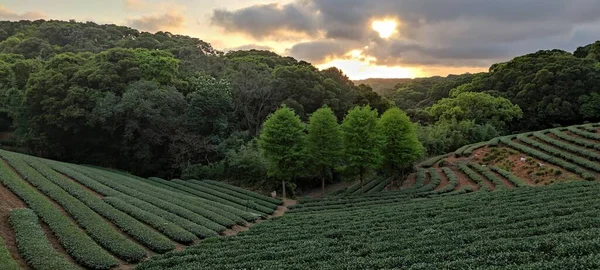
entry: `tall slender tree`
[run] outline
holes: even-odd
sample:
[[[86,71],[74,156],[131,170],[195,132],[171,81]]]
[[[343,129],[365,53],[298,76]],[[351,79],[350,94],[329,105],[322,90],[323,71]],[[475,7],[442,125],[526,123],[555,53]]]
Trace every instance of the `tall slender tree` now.
[[[384,113],[378,121],[377,129],[382,141],[382,155],[383,159],[381,164],[384,171],[388,176],[392,177],[392,185],[396,178],[404,179],[406,172],[411,169],[413,165],[424,153],[424,149],[418,139],[414,125],[406,114],[398,108],[391,108]]]
[[[301,171],[305,159],[303,150],[305,142],[304,125],[294,111],[284,106],[268,116],[264,123],[259,138],[259,145],[265,157],[270,162],[269,171],[269,175],[281,180],[282,182],[282,194],[285,199],[286,195],[286,182],[293,181]]]
[[[362,187],[364,184],[364,176],[368,171],[377,167],[381,159],[381,155],[379,150],[380,146],[380,140],[377,133],[377,121],[378,115],[377,111],[372,109],[369,105],[361,107],[356,107],[350,110],[343,121],[342,127],[346,161],[349,169],[357,171],[359,176]]]
[[[306,150],[307,155],[310,159],[310,166],[315,173],[319,176],[322,184],[322,193],[325,194],[325,182],[332,177],[333,169],[340,161],[343,151],[342,134],[333,110],[327,107],[323,107],[314,112],[309,118]]]

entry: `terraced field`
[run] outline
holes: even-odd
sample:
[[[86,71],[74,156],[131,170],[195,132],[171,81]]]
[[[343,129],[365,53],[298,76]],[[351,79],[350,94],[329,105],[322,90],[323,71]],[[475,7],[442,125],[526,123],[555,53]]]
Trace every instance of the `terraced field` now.
[[[421,196],[440,195],[449,192],[454,192],[463,189],[467,192],[476,191],[491,191],[511,189],[529,186],[547,185],[559,182],[581,181],[585,180],[592,181],[600,179],[600,123],[552,129],[496,138],[489,141],[465,146],[450,154],[431,158],[421,163],[419,171],[406,182],[402,189],[418,189],[422,190]],[[427,185],[429,179],[437,180],[436,172],[432,175],[432,170],[441,171],[456,175],[459,184],[454,185],[444,181],[433,188],[438,192],[431,192],[431,184]],[[422,177],[425,181],[417,181]]]
[[[254,222],[272,215],[281,205],[281,201],[222,183],[211,181],[165,181],[157,178],[145,179],[121,173],[95,168],[58,162],[0,150],[0,233],[0,257],[3,269],[31,268],[36,269],[103,269],[120,268],[146,260],[150,256],[184,248],[197,243],[202,239],[234,234],[238,231],[244,230]]]

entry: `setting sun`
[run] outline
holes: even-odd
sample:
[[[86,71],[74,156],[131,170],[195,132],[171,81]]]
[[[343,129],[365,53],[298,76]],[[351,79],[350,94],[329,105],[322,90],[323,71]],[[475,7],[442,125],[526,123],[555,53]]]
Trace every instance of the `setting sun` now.
[[[372,25],[372,29],[379,33],[380,37],[383,38],[388,38],[392,36],[396,31],[397,25],[398,25],[397,21],[393,20],[376,20],[378,21],[373,21]]]

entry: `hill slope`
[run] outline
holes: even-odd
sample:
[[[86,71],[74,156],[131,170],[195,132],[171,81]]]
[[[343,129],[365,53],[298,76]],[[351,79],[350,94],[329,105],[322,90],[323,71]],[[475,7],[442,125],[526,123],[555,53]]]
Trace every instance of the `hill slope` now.
[[[163,253],[197,243],[201,239],[231,234],[252,222],[274,213],[281,201],[218,182],[210,181],[165,181],[157,178],[147,179],[101,169],[53,161],[0,150],[0,232],[0,256],[11,257],[24,267],[26,262],[35,269],[67,268],[76,269],[80,266],[91,269],[108,269],[122,265],[137,263],[156,253]]]
[[[158,256],[138,266],[139,270],[170,269],[464,269],[482,268],[505,269],[599,269],[600,247],[595,236],[600,230],[597,220],[600,183],[581,180],[597,180],[600,172],[600,124],[589,124],[497,138],[487,142],[466,146],[455,153],[427,160],[404,184],[401,190],[381,192],[383,180],[377,178],[361,187],[352,186],[337,195],[315,200],[308,199],[297,205],[283,217],[254,227],[249,231],[221,241],[204,242],[184,251]]]
[[[262,223],[237,236],[219,241],[203,242],[184,251],[158,256],[136,268],[141,270],[170,269],[479,269],[483,268],[506,269],[593,269],[599,267],[600,250],[596,236],[600,231],[597,222],[600,184],[588,182],[572,182],[536,188],[529,187],[503,192],[477,192],[469,195],[421,199],[399,196],[398,192],[380,193],[376,196],[316,202],[297,209],[274,221]]]

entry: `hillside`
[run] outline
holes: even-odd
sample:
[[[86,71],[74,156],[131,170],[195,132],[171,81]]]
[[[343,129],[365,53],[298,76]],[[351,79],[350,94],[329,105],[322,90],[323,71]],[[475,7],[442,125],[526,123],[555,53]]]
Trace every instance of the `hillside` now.
[[[464,146],[453,153],[428,159],[420,164],[416,179],[427,170],[451,170],[458,175],[462,184],[456,185],[457,190],[468,183],[474,191],[481,188],[488,190],[511,188],[522,186],[530,186],[547,185],[559,182],[566,182],[584,180],[592,181],[600,179],[600,123],[563,127],[500,137],[484,142]],[[405,185],[410,186],[416,182],[413,175]]]
[[[442,269],[488,268],[501,269],[591,269],[600,267],[597,260],[600,254],[594,234],[599,232],[595,221],[600,185],[595,180],[600,179],[600,123],[552,129],[498,138],[485,142],[466,146],[453,153],[422,162],[417,173],[410,176],[400,190],[381,192],[388,183],[381,179],[375,179],[362,187],[357,184],[322,199],[304,199],[283,217],[256,227],[233,238],[222,241],[205,242],[184,251],[156,257],[140,265],[137,269],[279,269],[284,268],[309,269]]]
[[[389,182],[377,178],[363,186],[354,185],[322,199],[303,199],[282,217],[248,227],[264,218],[281,215],[281,201],[215,181],[145,179],[121,172],[59,162],[0,150],[0,233],[0,256],[10,269],[29,266],[35,269],[76,269],[80,267],[91,269],[125,269],[140,263],[136,269],[223,269],[258,268],[265,269],[298,268],[332,269],[399,268],[422,269],[496,266],[500,269],[525,269],[550,266],[563,269],[578,266],[595,269],[599,252],[596,246],[595,205],[600,205],[600,184],[584,180],[598,180],[600,171],[600,123],[567,127],[496,138],[488,142],[465,146],[454,153],[425,161],[399,190],[384,191]]]
[[[411,199],[397,192],[380,194],[376,196],[319,202],[300,208],[271,222],[262,223],[236,237],[219,241],[207,241],[184,251],[162,255],[140,265],[137,269],[144,270],[181,269],[487,269],[595,269],[599,267],[598,231],[596,219],[600,199],[597,195],[600,190],[600,183],[575,182],[536,188],[522,188],[505,192],[479,192],[469,195],[420,199]]]
[[[356,85],[365,84],[371,86],[374,91],[379,94],[383,94],[387,91],[391,91],[396,90],[396,85],[400,83],[404,83],[412,81],[414,79],[402,78],[368,78],[370,79],[358,80],[353,81]]]
[[[10,261],[14,258],[20,266],[26,267],[25,261],[34,269],[76,269],[81,266],[90,269],[108,269],[137,263],[153,255],[182,249],[187,245],[193,245],[203,239],[232,234],[247,229],[252,223],[274,214],[279,208],[281,201],[219,182],[209,181],[166,181],[156,178],[145,179],[122,173],[48,160],[0,150],[0,237],[0,258]]]

